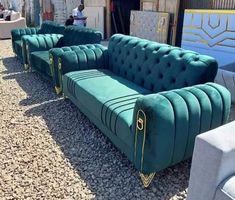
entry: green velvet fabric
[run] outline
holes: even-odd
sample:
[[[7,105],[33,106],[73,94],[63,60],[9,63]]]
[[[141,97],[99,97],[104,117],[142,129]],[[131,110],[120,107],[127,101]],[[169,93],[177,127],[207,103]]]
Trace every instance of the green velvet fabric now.
[[[207,83],[201,85],[163,92],[156,94],[150,94],[138,99],[135,106],[135,111],[133,117],[133,122],[135,122],[137,111],[141,109],[146,113],[147,123],[146,137],[144,151],[143,150],[143,135],[139,135],[135,142],[136,144],[136,153],[135,164],[136,168],[146,173],[149,173],[153,171],[159,171],[167,167],[175,164],[183,160],[187,159],[192,156],[195,137],[199,134],[222,125],[227,121],[229,114],[231,102],[231,96],[227,89],[215,83]],[[132,126],[135,127],[136,123]]]
[[[115,73],[153,92],[157,92],[180,88],[192,85],[213,81],[217,72],[218,66],[216,60],[208,56],[197,54],[199,53],[184,50],[180,48],[136,38],[134,37],[117,34],[110,39],[108,50],[109,50],[109,68]]]
[[[23,59],[22,54],[23,56],[22,49],[22,41],[20,40],[18,40],[14,42],[14,51],[16,54],[16,56],[17,54],[21,62],[22,61],[23,63]]]
[[[36,34],[34,35],[26,35],[22,36],[21,40],[22,46],[22,56],[23,64],[29,64],[29,63],[27,55],[29,53],[26,48],[27,42],[29,40],[33,40],[38,42],[39,43],[38,45],[38,50],[41,50],[41,47],[43,47],[42,48],[46,47],[46,49],[54,47],[58,42],[61,37],[63,37],[63,35],[61,34]],[[45,40],[43,39],[43,44],[42,41],[39,39],[42,38],[46,38]],[[34,44],[36,44],[35,42]],[[41,46],[40,48],[39,46]]]
[[[15,47],[15,42],[17,41],[21,41],[21,37],[24,35],[28,35],[37,34],[39,30],[39,28],[19,28],[21,29],[17,28],[19,29],[13,29],[11,30],[12,42],[12,47],[15,54],[21,58],[22,58],[21,54],[19,54],[19,53]]]
[[[100,55],[103,55],[103,51],[107,50],[108,49],[99,44],[89,44],[87,45],[67,46],[66,47],[58,48],[54,48],[50,50],[49,49],[49,54],[53,61],[51,65],[51,67],[53,70],[53,82],[54,86],[59,87],[57,88],[62,87],[61,82],[61,75],[62,75],[59,71],[58,66],[58,62],[59,58],[62,58],[62,65],[63,73],[78,70],[77,66],[78,60],[81,56],[79,53],[80,50],[87,50],[86,53],[93,55],[93,59],[99,60],[100,59]],[[96,62],[96,65],[92,68],[96,68],[100,66],[105,66],[101,63]],[[83,56],[87,56],[92,61],[91,56],[82,54]],[[72,68],[75,67],[75,69]]]
[[[22,37],[22,36],[27,35],[47,34],[64,34],[64,32],[65,26],[55,22],[51,21],[44,21],[41,26],[40,28],[20,28],[14,29],[11,31],[12,39],[12,45],[14,53],[24,62],[22,53],[25,51],[17,51],[20,49],[16,49],[15,41],[21,41]],[[28,63],[24,63],[22,64],[26,64]]]
[[[86,104],[87,109],[98,119],[114,134],[124,143],[132,148],[133,139],[133,135],[131,132],[132,119],[134,107],[136,100],[140,97],[151,92],[119,76],[117,76],[109,70],[101,69],[99,70],[95,69],[93,70],[86,70],[76,71],[68,73],[63,77],[64,81],[63,81],[69,93],[76,99],[82,99]],[[115,92],[113,92],[113,88],[116,88]]]
[[[145,40],[134,37],[117,34],[112,37],[109,44],[108,50],[100,51],[98,62],[94,55],[86,50],[79,50],[72,52],[65,52],[62,57],[63,93],[67,96],[87,115],[134,164],[139,171],[146,174],[162,170],[192,156],[194,141],[197,135],[226,123],[230,112],[231,96],[227,89],[215,83],[208,83],[214,80],[218,67],[215,59],[190,51],[186,51],[180,48]],[[92,69],[97,66],[96,70]]]
[[[51,76],[50,65],[48,57],[49,57],[48,52],[49,51],[36,51],[31,53],[31,63],[32,63],[34,67],[31,69],[35,70],[43,75],[48,79],[49,79],[53,78]]]
[[[65,46],[79,45],[86,44],[95,44],[95,43],[99,44],[102,38],[102,33],[99,31],[92,29],[86,28],[82,28],[78,26],[69,26],[65,29],[64,34],[64,36],[60,47]]]
[[[39,70],[44,67],[48,67],[47,65],[42,67],[35,65],[39,65],[45,62],[49,62],[49,55],[53,60],[54,66],[49,66],[48,72],[51,70],[51,76],[56,87],[60,87],[61,77],[59,81],[58,66],[58,60],[62,55],[64,51],[71,51],[83,49],[90,52],[92,48],[93,49],[103,49],[102,45],[95,44],[97,45],[91,45],[94,43],[100,43],[102,36],[101,32],[92,29],[75,27],[69,27],[64,30],[64,35],[56,34],[40,34],[33,36],[25,36],[23,40],[26,43],[27,47],[25,59],[31,68],[35,70],[42,74],[45,72],[43,71],[38,71]],[[32,52],[39,51],[47,51],[47,57],[36,57],[39,59],[46,59],[45,61],[35,62],[36,59],[32,60],[31,57]],[[80,45],[82,44],[90,44],[87,46],[76,47],[73,45]],[[58,48],[56,50],[49,54],[49,50],[54,48]],[[59,47],[64,47],[60,50],[58,50]],[[74,47],[70,47],[71,44]],[[56,68],[54,64],[57,64]]]

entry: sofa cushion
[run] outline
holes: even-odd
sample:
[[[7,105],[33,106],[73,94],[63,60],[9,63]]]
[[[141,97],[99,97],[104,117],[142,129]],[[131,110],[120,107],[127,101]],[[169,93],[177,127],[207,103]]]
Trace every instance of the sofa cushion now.
[[[102,35],[100,31],[95,30],[87,28],[82,28],[78,26],[70,26],[66,28],[64,33],[63,44],[62,42],[61,46],[69,46],[76,45],[89,44],[100,43],[101,39],[102,39]]]
[[[71,95],[87,108],[90,112],[94,114],[97,119],[110,129],[113,134],[115,134],[124,142],[129,146],[133,144],[133,136],[131,133],[131,127],[132,123],[133,111],[136,100],[144,94],[148,94],[149,91],[119,76],[117,76],[109,70],[102,69],[100,70],[95,69],[93,70],[85,70],[72,72],[68,73],[63,76],[63,84]]]
[[[204,55],[200,55],[195,52],[184,50],[180,48],[141,39],[129,36],[125,36],[117,34],[110,39],[108,50],[109,50],[109,67],[114,73],[123,77],[153,92],[157,92],[180,88],[213,81],[217,72],[218,66],[215,59]]]
[[[52,34],[52,33],[59,34],[63,34],[65,29],[66,28],[62,25],[53,21],[44,21],[42,24],[40,29],[38,33],[41,34],[47,34],[45,33]]]
[[[47,76],[51,77],[50,67],[49,58],[49,51],[35,51],[37,52],[32,52],[31,55],[31,63],[29,63],[41,73],[46,75]]]
[[[220,184],[218,188],[217,189],[216,193],[215,200],[235,200],[235,175],[232,176],[228,178]]]

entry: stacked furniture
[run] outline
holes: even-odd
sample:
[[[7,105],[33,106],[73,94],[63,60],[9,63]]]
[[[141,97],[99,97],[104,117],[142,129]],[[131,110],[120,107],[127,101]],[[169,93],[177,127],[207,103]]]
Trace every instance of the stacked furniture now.
[[[10,19],[10,21],[5,21],[4,19],[0,20],[0,39],[6,39],[11,38],[11,30],[15,28],[25,28],[26,26],[26,22],[25,18],[21,17],[20,13],[19,12],[9,11]]]
[[[59,70],[62,76],[63,93],[110,139],[117,148],[123,152],[139,171],[145,188],[151,183],[155,173],[189,158],[192,156],[195,138],[199,134],[226,123],[230,112],[231,98],[230,94],[226,88],[212,82],[216,75],[218,67],[216,60],[208,56],[198,54],[192,51],[187,51],[180,48],[132,37],[116,34],[110,40],[108,48],[96,48],[64,52],[59,61]]]
[[[235,199],[235,135],[234,137],[235,122],[230,123],[216,129],[212,130],[197,137],[196,139],[190,176],[188,195],[187,200],[231,200]]]
[[[27,28],[22,28],[20,29],[16,27],[11,31],[12,41],[12,47],[14,52],[23,63],[23,64],[27,65],[28,64],[25,57],[26,55],[26,45],[27,38],[34,37],[39,34],[41,35],[45,35],[46,34],[48,36],[52,35],[52,37],[55,37],[57,34],[59,38],[63,36],[63,34],[65,27],[62,25],[55,22],[50,21],[46,21],[44,22],[43,22],[40,28],[33,28],[35,27]]]
[[[70,26],[64,30],[64,35],[39,35],[32,37],[28,37],[26,41],[26,61],[30,69],[39,73],[45,78],[52,80],[55,84],[57,93],[61,92],[60,91],[59,87],[60,86],[56,85],[58,78],[57,72],[58,66],[58,58],[62,55],[64,51],[72,51],[75,49],[93,48],[98,47],[101,40],[102,36],[101,32],[92,29],[77,27],[79,26]],[[78,47],[77,45],[83,45],[86,44],[98,44],[96,45],[91,45]]]

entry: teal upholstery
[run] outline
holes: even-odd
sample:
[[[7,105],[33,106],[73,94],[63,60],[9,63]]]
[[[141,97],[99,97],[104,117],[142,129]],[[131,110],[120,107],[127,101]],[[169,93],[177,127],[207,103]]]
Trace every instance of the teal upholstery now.
[[[20,59],[23,63],[23,52],[26,51],[25,46],[22,44],[21,43],[22,36],[28,35],[47,34],[63,34],[64,32],[65,27],[62,25],[52,21],[44,21],[41,26],[40,28],[20,28],[14,29],[11,31],[12,39],[12,47],[14,52]],[[18,47],[19,43],[22,47],[21,49],[19,48]],[[25,62],[24,64],[26,64]]]
[[[87,116],[128,158],[141,173],[148,174],[157,172],[191,157],[194,145],[194,140],[197,135],[226,123],[230,112],[231,98],[229,91],[225,88],[215,83],[211,83],[214,79],[218,68],[216,59],[190,51],[186,51],[180,48],[141,39],[134,37],[116,34],[110,40],[108,49],[77,50],[72,52],[65,52],[61,58],[61,72],[63,76],[63,93]],[[97,57],[94,52],[99,52]]]
[[[61,77],[59,80],[58,64],[58,60],[62,55],[63,53],[67,52],[71,52],[75,50],[85,49],[89,50],[90,49],[98,48],[103,49],[103,46],[95,43],[100,43],[102,36],[101,32],[91,29],[86,28],[82,28],[75,26],[71,26],[66,28],[63,35],[55,34],[49,34],[51,35],[46,34],[42,35],[40,34],[36,36],[27,36],[25,41],[27,48],[27,54],[28,55],[24,56],[28,63],[30,68],[48,77],[52,80],[55,87],[60,87]],[[43,56],[39,56],[41,51],[48,51],[43,53]],[[49,65],[42,66],[38,66],[42,64],[49,63]],[[50,74],[45,74],[44,68],[49,68],[45,70]],[[43,59],[43,62],[38,60]],[[87,43],[89,45],[83,45]],[[51,63],[49,62],[51,58]]]
[[[58,64],[58,60],[62,58],[63,54],[70,54],[71,57],[73,57],[77,56],[77,53],[74,53],[80,50],[87,50],[84,52],[91,51],[93,48],[94,50],[94,54],[96,58],[100,56],[98,55],[103,55],[103,51],[107,50],[108,49],[99,44],[89,44],[87,45],[67,46],[66,47],[56,48],[49,50],[49,54],[51,58],[54,61],[51,63],[51,67],[53,75],[53,85],[58,88],[62,88],[61,87],[62,74],[58,67],[59,63]],[[65,60],[63,61],[63,65],[65,61],[66,61],[66,66],[64,65],[63,69],[66,71],[74,71],[70,68],[75,65],[72,64],[74,63],[70,63],[71,59],[67,59],[69,60]],[[95,69],[98,66],[94,66]],[[74,60],[77,61],[77,59]]]

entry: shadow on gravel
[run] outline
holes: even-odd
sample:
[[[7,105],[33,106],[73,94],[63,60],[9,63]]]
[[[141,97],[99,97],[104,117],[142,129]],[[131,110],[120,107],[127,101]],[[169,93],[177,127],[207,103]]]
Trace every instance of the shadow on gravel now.
[[[19,85],[24,91],[27,95],[26,99],[21,100],[19,104],[23,106],[38,104],[44,102],[58,98],[58,97],[55,93],[49,81],[45,80],[42,79],[38,74],[24,71],[23,65],[20,62],[16,57],[9,57],[11,58],[6,58],[2,59],[3,64],[7,70],[3,72],[3,80],[16,80]]]
[[[6,68],[7,70],[1,73],[4,74],[8,74],[20,72],[23,72],[23,66],[20,62],[18,58],[17,60],[17,57],[6,57],[8,58],[3,58],[2,60],[3,64]]]
[[[39,106],[36,106],[27,111],[25,115],[29,117],[40,116],[44,119],[53,138],[59,146],[64,155],[76,171],[85,182],[91,191],[95,194],[97,199],[162,199],[166,200],[175,195],[179,194],[180,199],[184,199],[179,193],[186,190],[188,183],[190,166],[189,161],[184,162],[174,167],[169,168],[158,174],[151,185],[149,189],[144,189],[140,180],[138,173],[124,155],[122,155],[102,133],[82,114],[79,111],[69,100],[57,100],[59,101],[49,102]]]

